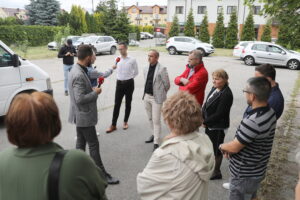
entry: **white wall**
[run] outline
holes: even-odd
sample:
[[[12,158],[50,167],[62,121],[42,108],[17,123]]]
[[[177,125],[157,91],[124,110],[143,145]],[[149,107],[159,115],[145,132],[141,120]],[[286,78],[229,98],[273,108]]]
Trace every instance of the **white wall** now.
[[[217,13],[217,6],[223,6],[224,22],[226,27],[230,18],[230,14],[227,14],[227,6],[236,6],[238,10],[238,20],[239,24],[243,24],[247,17],[249,12],[248,6],[245,6],[243,0],[187,0],[168,0],[168,19],[167,17],[168,22],[172,22],[173,17],[175,13],[176,6],[183,6],[183,14],[177,14],[180,23],[184,23],[187,17],[190,8],[192,8],[195,21],[196,24],[200,24],[203,18],[204,14],[198,14],[198,6],[207,6],[208,18],[209,23],[216,23],[218,14]],[[266,24],[267,20],[264,16],[254,15],[254,24]],[[263,3],[259,3],[257,0],[253,5],[257,6],[261,6],[261,10],[263,7]]]

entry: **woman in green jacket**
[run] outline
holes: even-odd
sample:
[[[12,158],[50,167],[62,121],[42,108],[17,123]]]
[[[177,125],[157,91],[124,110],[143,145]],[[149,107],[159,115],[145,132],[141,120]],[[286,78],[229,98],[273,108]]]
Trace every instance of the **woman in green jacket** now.
[[[8,140],[17,147],[9,148],[0,153],[0,200],[48,200],[48,174],[50,166],[56,152],[60,152],[64,149],[52,141],[58,135],[61,129],[61,123],[57,106],[51,96],[40,92],[35,92],[31,94],[21,94],[16,97],[12,103],[6,116],[5,123],[7,130]],[[77,150],[69,150],[65,155],[62,162],[59,178],[58,194],[60,200],[106,200],[105,189],[107,184],[102,177],[100,169],[95,164],[85,153]]]

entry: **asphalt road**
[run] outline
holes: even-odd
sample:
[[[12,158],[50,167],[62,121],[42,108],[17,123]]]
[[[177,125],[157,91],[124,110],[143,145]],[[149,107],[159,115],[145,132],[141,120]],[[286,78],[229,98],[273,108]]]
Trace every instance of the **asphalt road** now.
[[[98,100],[98,107],[99,121],[97,125],[97,130],[100,134],[99,138],[102,158],[107,169],[112,175],[118,177],[122,183],[118,185],[107,187],[107,195],[110,200],[133,200],[138,199],[136,188],[136,177],[137,173],[143,170],[152,153],[153,145],[143,143],[151,134],[142,99],[144,82],[143,73],[143,67],[147,65],[147,52],[132,51],[128,54],[137,59],[140,72],[138,76],[135,80],[135,88],[132,105],[132,112],[129,121],[129,129],[125,131],[121,129],[124,115],[124,103],[122,106],[117,131],[107,135],[105,131],[111,123],[115,89],[116,78],[115,74],[106,79],[102,87],[103,91]],[[223,68],[228,72],[230,85],[234,95],[234,102],[231,111],[231,126],[225,140],[227,141],[232,139],[246,107],[246,102],[242,90],[245,85],[247,79],[254,75],[254,66],[245,66],[242,61],[235,58],[227,57],[204,57],[204,63],[210,75],[208,86],[207,84],[206,95],[212,86],[211,79],[211,73],[218,68]],[[69,97],[64,96],[63,81],[63,73],[62,60],[58,59],[50,59],[46,60],[34,60],[33,62],[49,73],[54,91],[54,97],[58,105],[63,126],[62,131],[55,141],[67,149],[71,149],[75,147],[75,126],[67,123],[69,108]],[[173,56],[161,52],[160,63],[167,67],[171,81],[171,87],[168,96],[179,90],[173,81],[176,76],[183,72],[187,59],[187,55],[177,55]],[[283,68],[277,68],[277,79],[287,104],[297,76],[297,71],[293,71]],[[228,191],[222,188],[222,183],[228,180],[228,162],[225,160],[222,165],[223,176],[223,180],[210,182],[209,191],[209,200],[219,200],[228,199]],[[113,65],[116,55],[101,55],[97,57],[96,63],[98,70],[104,70]],[[10,146],[6,138],[6,132],[2,119],[0,122],[0,151]],[[162,131],[164,136],[168,133],[168,130],[164,124]]]

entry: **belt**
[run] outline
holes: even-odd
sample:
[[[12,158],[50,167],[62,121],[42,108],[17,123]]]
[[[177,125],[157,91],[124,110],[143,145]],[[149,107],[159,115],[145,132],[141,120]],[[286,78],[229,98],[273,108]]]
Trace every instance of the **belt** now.
[[[126,83],[133,81],[133,78],[126,80],[117,80],[117,83],[125,84]]]

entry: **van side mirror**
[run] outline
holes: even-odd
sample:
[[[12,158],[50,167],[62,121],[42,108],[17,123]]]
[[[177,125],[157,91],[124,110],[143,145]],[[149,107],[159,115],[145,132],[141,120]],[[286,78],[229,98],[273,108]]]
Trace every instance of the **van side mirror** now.
[[[12,63],[13,67],[17,67],[20,66],[19,56],[17,54],[13,54],[12,57]]]

